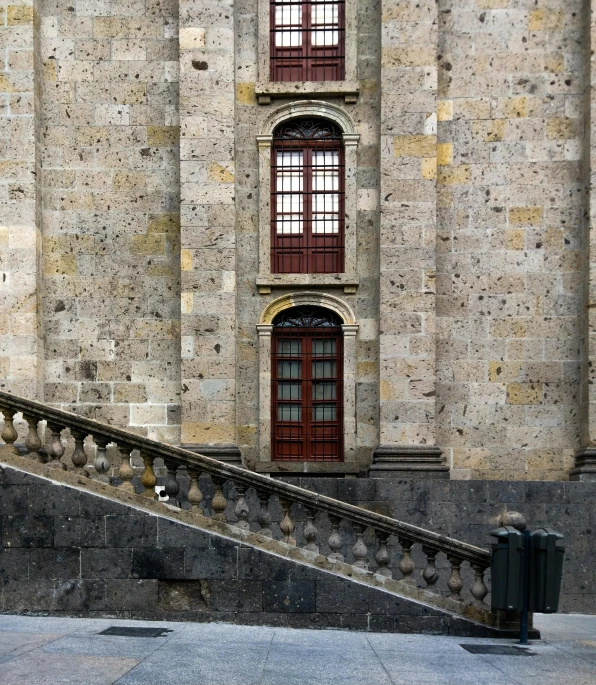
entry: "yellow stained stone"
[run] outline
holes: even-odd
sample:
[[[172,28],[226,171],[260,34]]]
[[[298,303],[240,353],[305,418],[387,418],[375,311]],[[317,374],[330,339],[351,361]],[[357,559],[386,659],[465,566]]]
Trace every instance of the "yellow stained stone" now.
[[[236,83],[236,99],[237,103],[247,105],[251,105],[256,104],[255,83]]]
[[[422,135],[395,136],[394,141],[394,155],[397,157],[414,157],[431,158],[436,156],[436,135]]]
[[[513,207],[509,209],[509,224],[531,225],[533,226],[542,224],[543,215],[543,211],[542,207]]]
[[[440,166],[444,166],[452,164],[453,154],[453,143],[439,143],[437,146],[437,164]]]

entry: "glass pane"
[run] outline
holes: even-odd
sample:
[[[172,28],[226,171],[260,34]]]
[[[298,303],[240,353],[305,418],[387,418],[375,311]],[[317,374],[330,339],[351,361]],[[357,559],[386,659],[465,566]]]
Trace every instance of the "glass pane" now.
[[[277,150],[277,166],[286,168],[288,167],[296,169],[301,169],[303,166],[303,155],[302,151]]]
[[[328,150],[324,151],[320,150],[318,151],[313,151],[312,160],[312,165],[315,167],[337,167],[339,163],[339,150]]]
[[[301,361],[278,361],[278,378],[283,379],[297,379],[301,378]]]
[[[319,400],[336,400],[336,382],[319,382],[312,385],[312,399]]]
[[[283,404],[278,406],[278,421],[302,421],[302,407],[299,405],[293,405]]]
[[[298,235],[303,233],[303,223],[302,218],[298,217],[278,216],[277,218],[276,231],[278,235],[289,235],[291,234]]]
[[[298,338],[298,340],[278,340],[277,349],[279,354],[291,356],[296,356],[301,354],[301,342]]]
[[[312,46],[334,46],[338,44],[338,40],[339,34],[337,30],[313,30],[311,36],[312,34]]]
[[[336,351],[336,340],[330,339],[319,339],[312,341],[312,352],[313,356],[335,355]]]
[[[312,361],[312,379],[329,378],[336,378],[336,360],[327,360],[325,361]]]
[[[315,215],[312,222],[312,233],[321,234],[337,234],[339,231],[339,224],[338,219],[327,216]]]
[[[319,170],[317,169],[313,171],[313,191],[325,191],[330,192],[338,191],[339,187],[338,183],[339,181],[339,174],[338,170],[329,169],[327,170]],[[336,194],[330,196],[337,198]]]
[[[299,2],[282,6],[275,7],[275,27],[284,27],[284,30],[276,30],[275,35],[275,43],[277,47],[296,47],[302,45],[302,31],[300,30],[302,25],[302,6]]]
[[[336,405],[332,404],[328,405],[325,404],[313,405],[313,421],[336,421]]]
[[[278,399],[289,400],[302,400],[302,383],[278,383]],[[331,398],[321,398],[324,399],[333,399]]]

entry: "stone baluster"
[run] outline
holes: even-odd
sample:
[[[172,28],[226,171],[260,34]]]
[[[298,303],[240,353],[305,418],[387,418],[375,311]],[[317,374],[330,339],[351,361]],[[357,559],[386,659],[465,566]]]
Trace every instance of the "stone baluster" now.
[[[94,441],[96,445],[96,455],[94,461],[94,466],[96,474],[95,479],[101,482],[110,484],[110,480],[107,474],[110,467],[106,452],[107,452],[107,446],[110,440],[103,438],[94,436]]]
[[[463,581],[460,572],[462,560],[459,558],[452,555],[448,555],[448,560],[451,566],[451,573],[447,583],[453,599],[457,600],[461,600],[460,594],[463,587]]]
[[[375,530],[375,535],[377,540],[378,548],[375,557],[378,567],[376,571],[377,574],[387,577],[392,577],[392,572],[389,566],[390,557],[387,546],[389,535],[388,533],[381,531]]]
[[[141,457],[143,461],[145,468],[141,478],[141,483],[145,489],[143,495],[151,499],[157,499],[157,495],[155,491],[155,486],[157,483],[157,479],[153,467],[153,457],[141,451]]]
[[[121,489],[128,492],[135,493],[135,488],[132,482],[134,475],[134,470],[131,464],[131,458],[132,448],[123,446],[118,448],[121,454],[121,462],[118,473],[119,476],[122,481]]]
[[[292,503],[288,500],[280,496],[279,501],[284,513],[284,515],[280,524],[280,530],[284,536],[283,541],[291,545],[295,545],[296,541],[292,534],[295,528],[295,525],[290,515],[290,511]]]
[[[329,514],[329,518],[331,530],[328,540],[328,545],[331,551],[327,559],[332,562],[344,562],[344,555],[341,553],[342,545],[340,530],[341,517]]]
[[[411,549],[413,545],[413,541],[406,537],[400,535],[398,539],[402,549],[402,557],[399,564],[399,569],[403,576],[402,581],[408,583],[415,583],[413,576],[415,569],[415,564],[411,557]]]
[[[304,549],[312,552],[319,553],[319,546],[317,543],[318,535],[318,531],[314,521],[316,511],[312,508],[306,506],[305,511],[307,521],[306,521],[303,532],[303,537],[305,542]]]
[[[200,471],[191,467],[187,467],[188,474],[190,479],[190,486],[187,498],[193,512],[202,513],[201,507],[200,506],[203,500],[203,494],[199,486],[199,481]]]
[[[61,441],[61,436],[62,428],[53,424],[48,424],[51,435],[50,445],[48,449],[48,453],[50,460],[47,464],[48,468],[52,468],[64,470],[67,468],[65,464],[61,462],[61,458],[64,454],[65,450],[64,446]]]
[[[488,593],[488,589],[485,584],[484,579],[484,574],[487,567],[481,564],[473,563],[471,565],[475,575],[475,580],[470,590],[471,593],[474,598],[473,604],[479,608],[487,609],[487,606],[484,599]]]
[[[439,577],[439,574],[436,568],[435,562],[438,551],[435,549],[427,546],[423,546],[422,549],[427,561],[427,565],[422,574],[422,576],[427,586],[431,586],[435,585]]]
[[[8,446],[13,446],[17,438],[18,434],[14,426],[14,416],[18,413],[8,409],[2,409],[2,413],[4,417],[4,426],[0,434],[0,436]],[[17,448],[13,447],[13,451],[15,454],[19,454]]]
[[[180,486],[177,480],[176,475],[178,466],[173,462],[164,460],[164,464],[167,470],[166,481],[165,479],[164,490],[168,498],[168,503],[174,506],[180,506],[177,497],[180,490]]]
[[[239,483],[234,483],[236,492],[235,499],[235,507],[234,512],[237,519],[235,526],[243,530],[249,530],[250,527],[248,522],[249,508],[245,498],[246,492],[246,485]]]
[[[260,526],[260,534],[270,538],[273,537],[272,530],[271,531],[272,516],[269,510],[269,503],[270,495],[268,492],[261,490],[257,490],[257,494],[260,504],[260,508],[258,516],[258,522]]]
[[[41,448],[42,444],[41,438],[39,437],[38,428],[39,419],[31,416],[23,416],[28,425],[28,434],[25,440],[25,446],[31,456],[39,458],[38,450]]]
[[[211,503],[211,507],[213,511],[213,519],[218,521],[225,522],[227,521],[226,514],[227,501],[223,493],[223,489],[224,479],[216,476],[210,476],[215,487],[215,491]]]
[[[359,568],[368,569],[367,556],[368,550],[363,538],[366,527],[364,525],[357,523],[353,523],[353,528],[356,538],[356,539],[352,547],[352,552],[354,556],[355,560],[353,565]]]
[[[88,459],[84,446],[84,441],[87,434],[71,429],[71,433],[75,441],[75,445],[71,460],[75,470],[75,472],[81,473],[84,471],[87,476],[88,472],[84,470]]]

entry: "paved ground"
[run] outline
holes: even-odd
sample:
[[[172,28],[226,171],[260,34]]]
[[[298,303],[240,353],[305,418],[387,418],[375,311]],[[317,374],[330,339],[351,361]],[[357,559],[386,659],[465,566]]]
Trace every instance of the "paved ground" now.
[[[510,641],[335,631],[317,631],[235,626],[222,624],[155,623],[114,620],[27,617],[0,615],[0,685],[369,685],[594,685],[596,681],[596,616],[567,615],[538,617],[537,623],[545,638],[531,644],[532,656],[501,656],[472,654],[462,648],[460,644],[507,645]],[[103,636],[97,634],[108,627],[125,625],[165,627],[173,631],[162,637],[146,638]]]

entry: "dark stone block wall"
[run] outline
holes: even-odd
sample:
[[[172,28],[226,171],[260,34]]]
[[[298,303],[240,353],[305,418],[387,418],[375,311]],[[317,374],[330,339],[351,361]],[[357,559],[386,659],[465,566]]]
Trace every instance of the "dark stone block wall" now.
[[[430,480],[306,478],[283,478],[289,482],[442,534],[486,548],[495,540],[488,535],[498,524],[498,519],[503,510],[518,511],[525,515],[530,530],[545,526],[549,526],[564,534],[566,550],[564,565],[560,611],[567,612],[596,613],[596,553],[594,547],[594,532],[596,528],[596,482],[502,481]],[[419,566],[424,563],[419,552],[413,556]],[[445,569],[444,562],[437,565]],[[446,580],[444,571],[442,581]]]
[[[313,628],[340,628],[395,632],[420,632],[485,636],[492,632],[446,613],[334,575],[116,502],[8,468],[0,469],[0,612],[167,620],[217,621]]]

